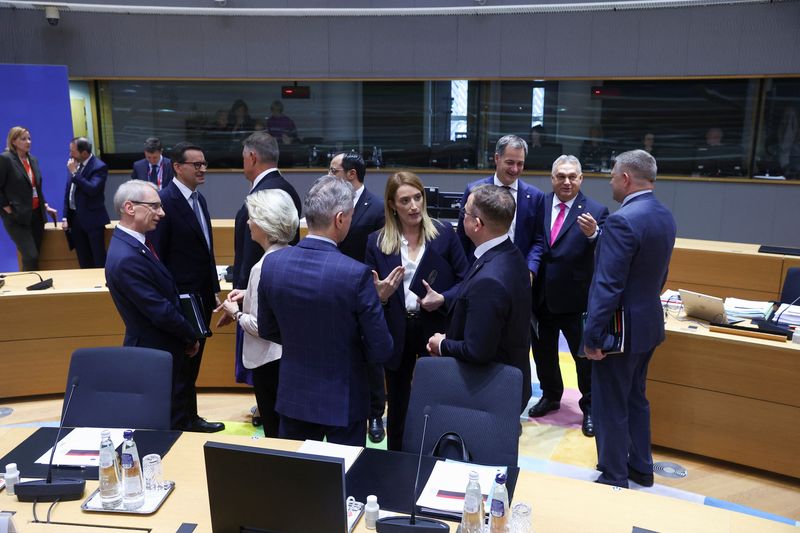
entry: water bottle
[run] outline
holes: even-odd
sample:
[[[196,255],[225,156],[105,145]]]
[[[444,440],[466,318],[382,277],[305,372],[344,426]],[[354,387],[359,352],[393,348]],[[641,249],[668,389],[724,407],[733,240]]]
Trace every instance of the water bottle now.
[[[376,529],[376,522],[379,517],[379,505],[377,501],[377,496],[373,495],[368,495],[366,504],[364,508],[365,527],[368,529]]]
[[[465,492],[464,505],[461,524],[461,533],[482,533],[484,520],[484,508],[478,472],[470,470],[469,479]]]
[[[495,483],[495,487],[491,502],[489,521],[489,533],[506,533],[506,529],[509,521],[508,496],[506,486],[506,475],[501,473],[496,476]]]
[[[121,476],[119,463],[115,448],[111,439],[110,430],[103,430],[101,434],[101,442],[99,452],[99,482],[101,502],[104,509],[116,509],[122,501]]]
[[[133,440],[133,430],[125,430],[124,435],[124,441],[122,447],[122,462],[123,507],[127,510],[135,510],[141,507],[144,502],[144,485],[140,461],[136,444]]]
[[[6,491],[8,495],[15,495],[15,485],[20,482],[20,474],[17,467],[17,463],[10,463],[6,465],[6,470],[4,476]]]

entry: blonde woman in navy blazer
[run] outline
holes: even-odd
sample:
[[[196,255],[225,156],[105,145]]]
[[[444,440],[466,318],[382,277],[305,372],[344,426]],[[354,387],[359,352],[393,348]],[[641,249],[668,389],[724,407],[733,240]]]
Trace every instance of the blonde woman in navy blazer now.
[[[0,214],[7,232],[19,250],[22,260],[22,271],[38,270],[39,262],[39,255],[47,213],[57,216],[56,210],[49,207],[45,201],[42,190],[42,176],[37,159],[30,154],[31,138],[30,131],[20,125],[11,128],[8,134],[6,151],[0,154]]]
[[[391,359],[384,364],[386,379],[388,407],[387,419],[388,431],[388,450],[400,450],[409,398],[411,381],[417,357],[427,355],[426,342],[433,333],[445,330],[447,318],[446,311],[458,291],[459,283],[465,276],[469,266],[462,247],[452,227],[427,216],[424,187],[419,177],[410,172],[398,172],[388,177],[384,201],[386,222],[384,228],[371,234],[368,238],[365,261],[372,269],[377,292],[384,307],[384,314],[394,342],[394,349]],[[427,294],[420,300],[409,288],[417,267],[426,253],[437,253],[451,266],[453,276],[443,276],[455,280],[456,284],[439,294],[427,285]]]

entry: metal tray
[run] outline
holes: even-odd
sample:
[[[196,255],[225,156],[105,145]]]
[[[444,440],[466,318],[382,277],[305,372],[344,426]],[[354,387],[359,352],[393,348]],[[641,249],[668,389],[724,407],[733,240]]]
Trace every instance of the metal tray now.
[[[149,515],[156,512],[174,489],[175,483],[171,481],[165,481],[166,488],[161,490],[151,491],[145,491],[145,502],[141,508],[134,510],[125,510],[121,503],[117,508],[111,509],[103,509],[100,497],[99,488],[94,491],[81,505],[81,509],[88,512],[98,512],[128,514],[145,515]]]

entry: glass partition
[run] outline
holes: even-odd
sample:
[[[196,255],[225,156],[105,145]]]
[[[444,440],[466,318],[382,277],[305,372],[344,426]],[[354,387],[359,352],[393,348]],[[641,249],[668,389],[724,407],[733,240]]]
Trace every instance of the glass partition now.
[[[213,168],[241,168],[241,140],[255,130],[268,130],[281,144],[281,168],[325,168],[333,153],[344,150],[360,151],[370,167],[405,168],[484,169],[493,167],[494,143],[503,135],[513,133],[525,138],[531,144],[525,169],[547,173],[555,157],[565,152],[579,156],[586,172],[607,172],[617,152],[643,147],[656,155],[661,175],[728,177],[748,177],[754,174],[798,178],[800,167],[800,79],[601,80],[284,81],[162,81],[118,80],[97,82],[100,150],[112,169],[127,169],[142,156],[143,141],[150,136],[159,137],[167,149],[180,141],[191,141],[203,147]]]

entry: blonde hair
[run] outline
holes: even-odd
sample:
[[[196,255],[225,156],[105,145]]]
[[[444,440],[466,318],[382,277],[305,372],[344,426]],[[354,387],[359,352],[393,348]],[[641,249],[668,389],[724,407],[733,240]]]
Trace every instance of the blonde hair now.
[[[399,221],[395,210],[391,206],[394,202],[398,189],[403,185],[411,186],[422,193],[422,199],[421,212],[422,216],[421,227],[421,237],[426,244],[438,236],[439,232],[432,220],[427,213],[427,209],[424,186],[420,178],[412,172],[401,171],[393,174],[387,179],[384,202],[385,216],[385,225],[380,231],[378,237],[378,246],[382,253],[388,255],[399,254],[401,245],[402,235]]]
[[[296,234],[299,223],[297,211],[290,195],[281,189],[265,189],[247,196],[245,200],[249,217],[266,235],[269,242],[285,244],[291,241]]]
[[[9,151],[16,154],[16,149],[13,145],[13,142],[20,138],[25,133],[30,133],[29,129],[19,126],[15,126],[10,129],[7,137],[6,148]]]

